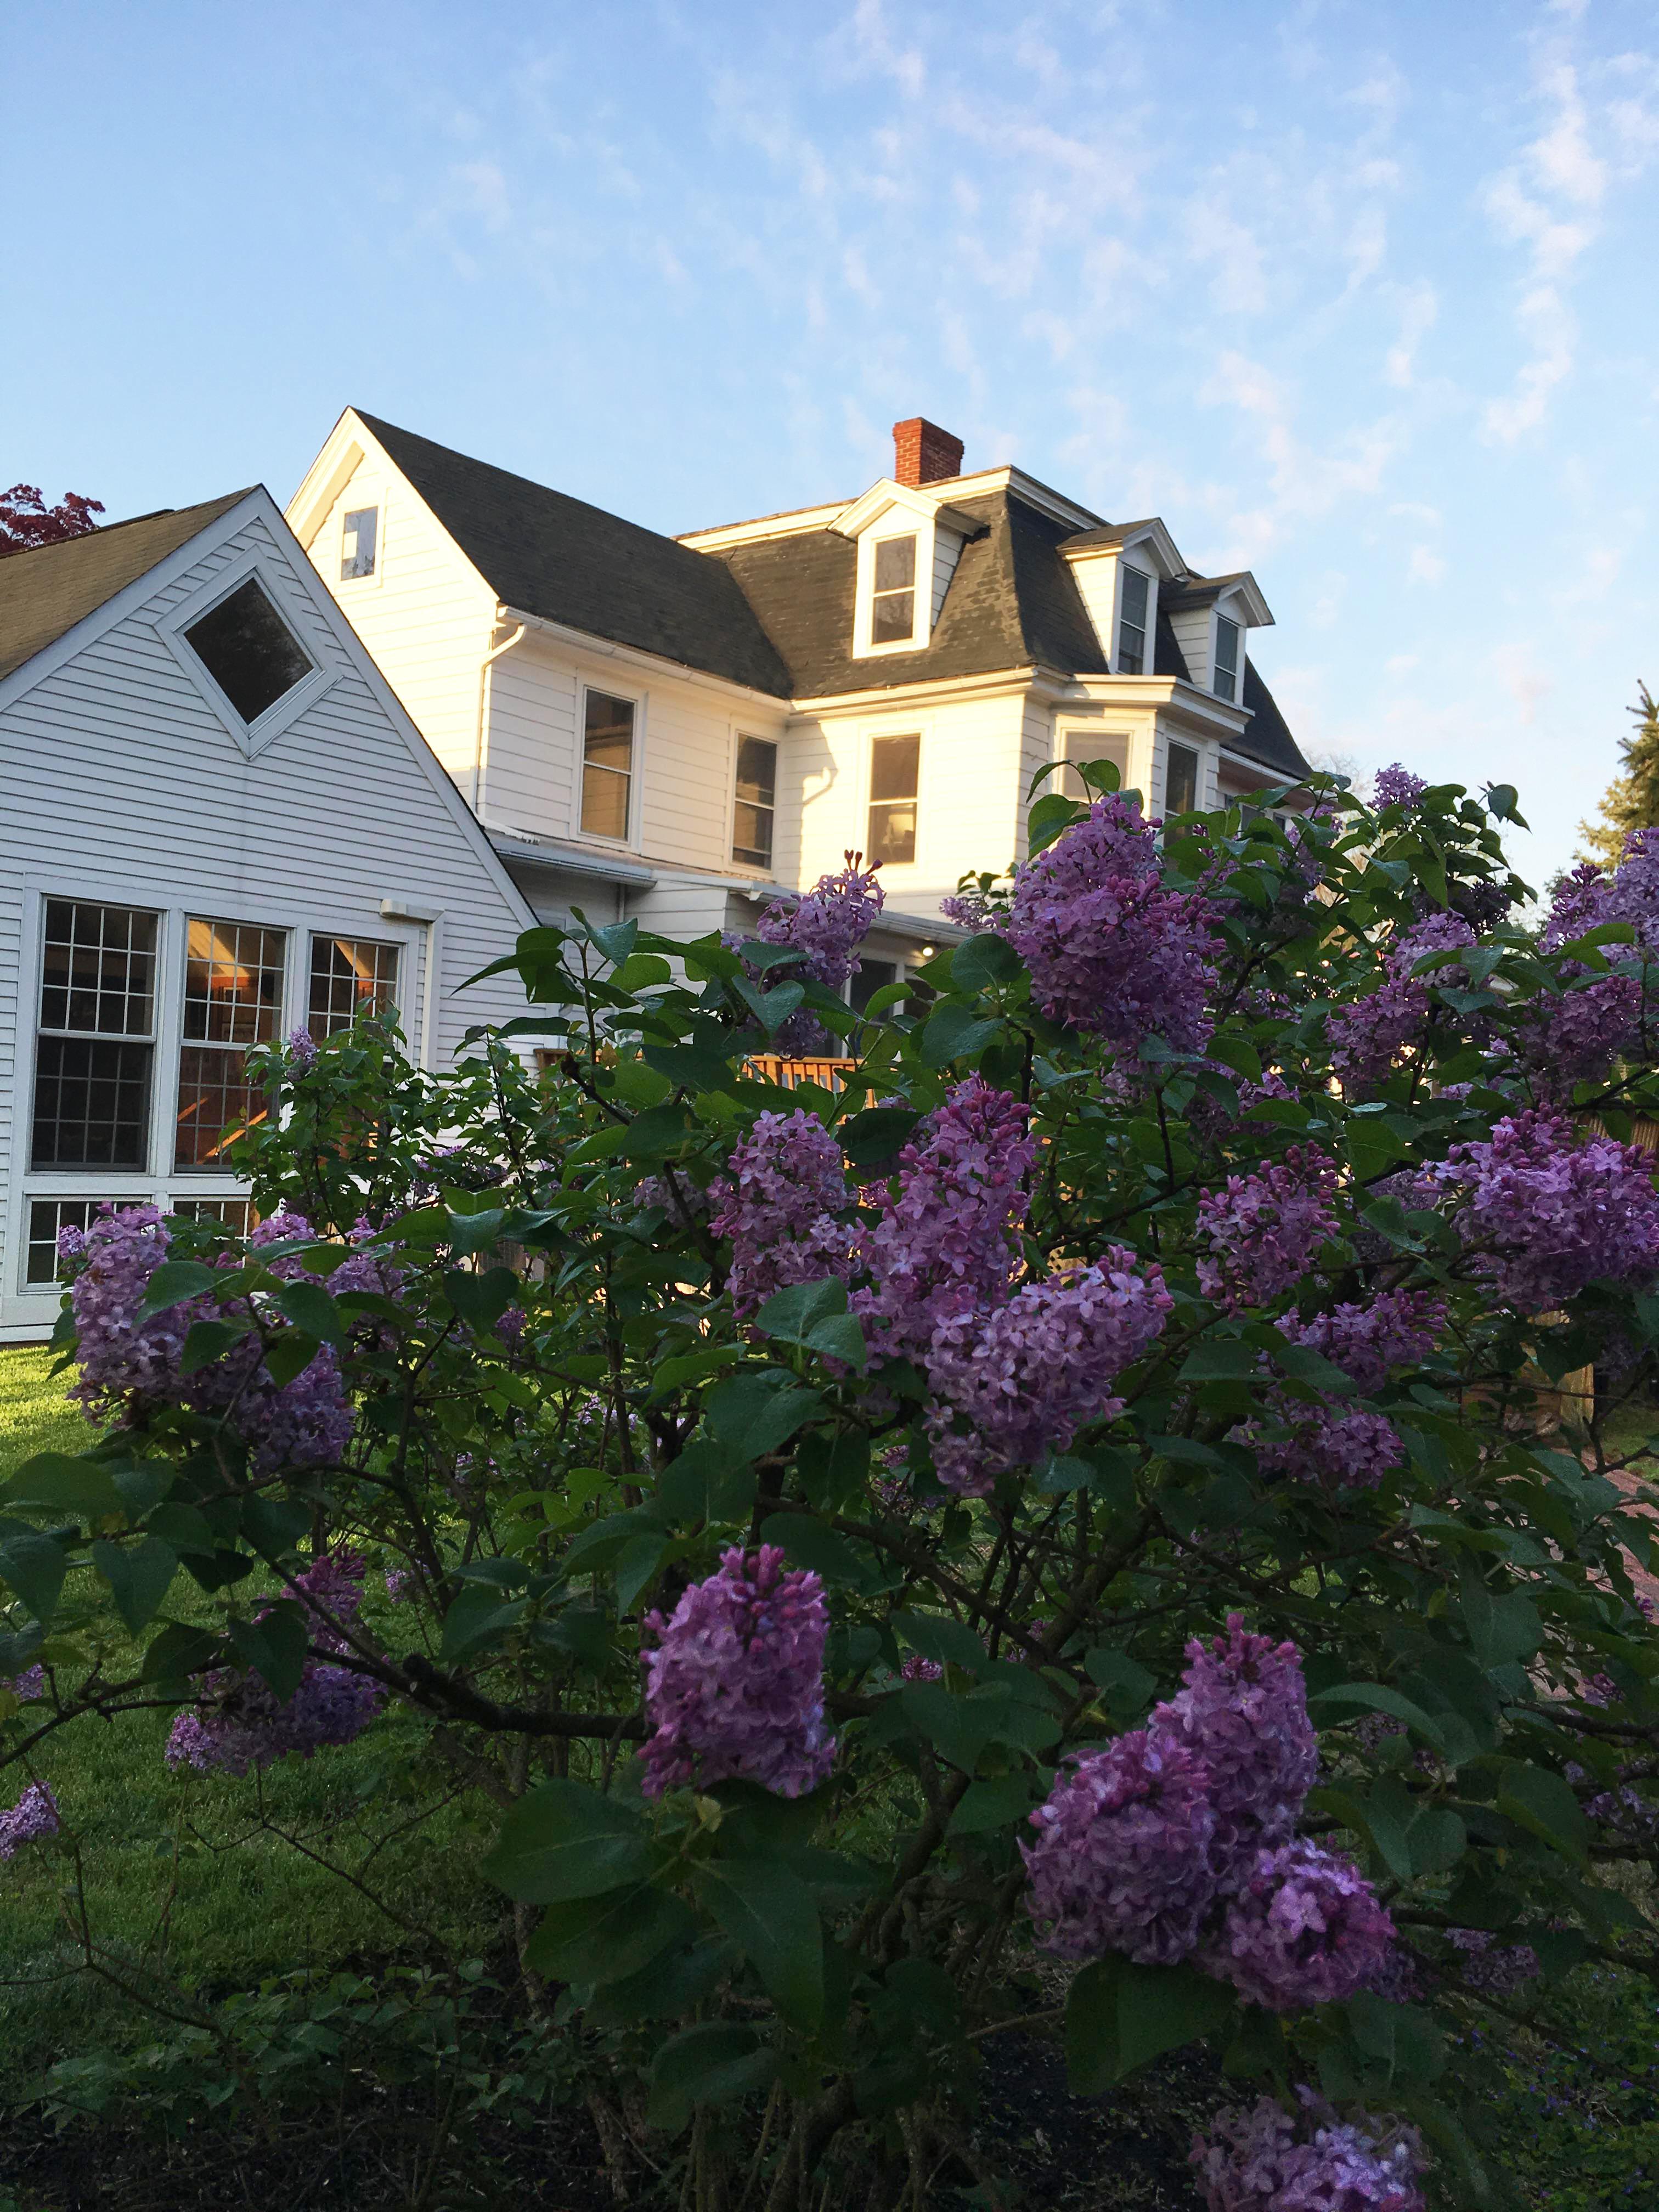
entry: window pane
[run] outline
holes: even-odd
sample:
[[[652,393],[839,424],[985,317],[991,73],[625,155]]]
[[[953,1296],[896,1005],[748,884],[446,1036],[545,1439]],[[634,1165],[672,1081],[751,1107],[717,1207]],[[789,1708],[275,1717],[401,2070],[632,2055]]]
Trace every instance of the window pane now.
[[[216,1222],[234,1235],[246,1235],[256,1222],[251,1200],[245,1198],[217,1199],[189,1198],[177,1200],[169,1210],[174,1217],[191,1220]]]
[[[1146,634],[1144,630],[1127,622],[1121,623],[1117,671],[1120,675],[1139,675],[1145,673]]]
[[[60,1231],[66,1228],[86,1230],[97,1211],[97,1200],[32,1200],[29,1212],[24,1282],[30,1285],[47,1285],[64,1279],[56,1242]]]
[[[1091,764],[1108,761],[1118,769],[1120,790],[1127,784],[1128,738],[1126,733],[1072,730],[1062,734],[1062,757],[1070,764]],[[1102,796],[1098,789],[1091,790],[1076,773],[1074,765],[1066,767],[1054,786],[1071,797],[1091,799]]]
[[[736,797],[769,808],[775,804],[775,775],[777,745],[771,742],[747,736],[739,737],[736,776]]]
[[[1145,573],[1125,563],[1122,573],[1121,610],[1122,618],[1144,633],[1146,625],[1149,601],[1149,580]]]
[[[1238,626],[1226,618],[1217,617],[1216,668],[1213,689],[1217,695],[1231,700],[1236,697],[1239,634]]]
[[[1169,746],[1165,784],[1165,813],[1171,814],[1190,811],[1196,806],[1198,756],[1186,746],[1172,744]]]
[[[918,789],[920,735],[907,735],[875,739],[872,744],[871,799],[878,801],[915,797]]]
[[[911,587],[915,580],[916,540],[914,534],[878,541],[875,548],[874,568],[874,590],[880,592]]]
[[[43,1028],[120,1035],[146,1035],[151,1029],[156,929],[155,915],[75,902],[48,900],[46,908],[40,1024]]]
[[[395,1003],[398,947],[380,942],[313,936],[307,1025],[310,1035],[319,1041],[348,1026],[358,1014],[383,1014]]]
[[[224,1152],[245,1130],[263,1121],[269,1106],[264,1091],[249,1083],[243,1052],[210,1045],[186,1045],[181,1049],[179,1091],[175,1148],[176,1169],[230,1169]]]
[[[915,629],[914,593],[910,589],[877,595],[872,602],[872,641],[877,644],[912,641]]]
[[[876,992],[898,981],[898,966],[896,962],[877,959],[861,958],[850,981],[849,994],[850,1003],[856,1011],[863,1012]]]
[[[881,862],[896,864],[913,862],[915,854],[917,811],[915,800],[884,804],[873,804],[869,810],[868,864]]]
[[[107,1166],[137,1168],[145,1165],[153,1047],[148,1043],[44,1036],[38,1042],[31,1160],[33,1168]]]
[[[183,1033],[186,1038],[239,1045],[271,1042],[279,1032],[286,933],[254,926],[191,919],[189,924]]]
[[[378,517],[378,508],[371,507],[348,513],[344,517],[341,580],[343,581],[372,574],[375,565]]]
[[[252,724],[309,673],[313,664],[255,578],[250,578],[185,632],[186,641],[244,722]]]
[[[583,770],[581,828],[586,833],[621,841],[627,839],[630,778],[627,775],[617,774],[605,768],[588,765]]]
[[[734,813],[732,859],[745,865],[769,867],[772,860],[774,811],[770,807],[757,806],[740,799],[735,804]]]
[[[587,763],[626,774],[630,770],[635,711],[634,702],[592,690],[586,694],[584,757]]]

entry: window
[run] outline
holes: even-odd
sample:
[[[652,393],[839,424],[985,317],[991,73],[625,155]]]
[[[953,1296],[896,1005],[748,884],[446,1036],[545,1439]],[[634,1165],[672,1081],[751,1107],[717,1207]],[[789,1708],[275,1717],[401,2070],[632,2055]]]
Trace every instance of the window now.
[[[1164,813],[1170,815],[1192,811],[1196,808],[1199,757],[1194,750],[1184,745],[1171,743],[1169,746],[1166,764]]]
[[[914,639],[917,540],[915,534],[880,540],[874,544],[871,635],[872,646],[910,641]]]
[[[899,981],[899,968],[897,962],[861,957],[849,982],[849,1002],[857,1012],[864,1012],[875,993]]]
[[[1216,695],[1230,701],[1237,700],[1240,632],[1238,625],[1227,618],[1218,617],[1216,623],[1215,665],[1212,689]]]
[[[312,941],[307,1029],[313,1039],[319,1041],[347,1027],[358,1014],[382,1014],[395,1003],[398,949],[394,944],[313,935]]]
[[[247,1079],[245,1048],[276,1039],[281,1023],[285,933],[251,925],[192,919],[189,924],[175,1150],[177,1170],[228,1170],[227,1148],[264,1116],[264,1094]]]
[[[1061,758],[1066,763],[1051,787],[1071,798],[1090,801],[1103,795],[1099,789],[1086,786],[1073,764],[1091,764],[1108,760],[1118,769],[1120,790],[1127,787],[1129,738],[1127,733],[1087,729],[1072,729],[1061,732]]]
[[[914,862],[916,851],[920,735],[876,738],[872,743],[866,860],[871,866],[878,862],[897,864]]]
[[[586,834],[625,842],[629,832],[635,708],[632,701],[588,690],[585,696],[584,757],[580,828]]]
[[[313,664],[274,606],[256,577],[250,577],[184,632],[185,640],[244,723],[252,724],[311,672]]]
[[[24,1280],[27,1286],[51,1285],[64,1279],[64,1270],[58,1254],[58,1236],[63,1229],[86,1230],[96,1214],[99,1201],[88,1200],[38,1199],[30,1202]]]
[[[33,1169],[95,1166],[135,1168],[146,1164],[154,1040],[156,919],[154,915],[55,898],[46,902],[31,1158]]]
[[[246,1235],[256,1221],[251,1200],[245,1198],[213,1199],[191,1198],[178,1200],[169,1209],[175,1217],[189,1220],[216,1223],[233,1236]]]
[[[736,862],[770,869],[773,855],[777,744],[754,737],[740,736],[738,744],[732,857]]]
[[[1149,579],[1145,573],[1124,562],[1121,570],[1117,673],[1137,676],[1146,672],[1146,645],[1150,596]]]
[[[373,507],[346,513],[343,522],[341,571],[341,580],[349,580],[373,575],[375,568],[378,530],[378,508]]]

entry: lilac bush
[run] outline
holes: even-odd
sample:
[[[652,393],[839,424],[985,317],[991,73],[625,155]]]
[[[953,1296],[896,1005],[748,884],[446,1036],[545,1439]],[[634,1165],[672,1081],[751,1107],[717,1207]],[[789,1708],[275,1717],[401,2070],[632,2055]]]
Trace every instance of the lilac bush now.
[[[1286,2013],[1345,2001],[1371,1984],[1382,1968],[1394,1940],[1394,1923],[1353,1862],[1302,1838],[1270,1850],[1262,1850],[1233,1878],[1220,1928],[1205,1950],[1203,1963],[1211,1972],[1230,1980],[1249,2001],[1274,2011]]]
[[[1659,1273],[1659,1200],[1646,1160],[1631,1146],[1605,1136],[1583,1140],[1567,1120],[1552,1112],[1530,1109],[1498,1121],[1489,1139],[1453,1146],[1445,1173],[1467,1193],[1457,1226],[1479,1271],[1506,1301],[1532,1312],[1559,1305],[1599,1279],[1646,1288]]]
[[[1312,2090],[1297,2091],[1302,2111],[1294,2117],[1273,2098],[1261,2097],[1253,2108],[1231,2107],[1216,2113],[1207,2134],[1196,2137],[1191,2154],[1208,2212],[1425,2212],[1419,2177],[1425,2163],[1420,2140],[1414,2130],[1374,2120],[1363,2112],[1346,2124]]]
[[[1182,1690],[1154,1710],[1152,1726],[1159,1737],[1184,1745],[1202,1764],[1217,1817],[1218,1881],[1229,1887],[1237,1869],[1258,1847],[1287,1840],[1317,1771],[1316,1742],[1308,1713],[1305,1681],[1297,1646],[1245,1630],[1241,1615],[1229,1615],[1224,1635],[1188,1644]]]
[[[1231,1176],[1221,1189],[1204,1193],[1199,1202],[1199,1229],[1205,1248],[1198,1263],[1198,1280],[1204,1292],[1231,1308],[1273,1303],[1305,1279],[1322,1244],[1335,1230],[1336,1162],[1316,1147],[1291,1146],[1281,1161],[1259,1174]]]
[[[771,1112],[759,1115],[747,1139],[730,1153],[730,1175],[711,1186],[711,1231],[732,1240],[732,1255],[729,1280],[736,1311],[746,1318],[775,1291],[798,1283],[850,1273],[850,1235],[842,1218],[849,1203],[841,1148],[823,1123],[802,1109],[786,1116]]]
[[[30,1784],[12,1808],[0,1812],[0,1860],[9,1860],[27,1844],[59,1833],[62,1823],[55,1798],[46,1784]]]

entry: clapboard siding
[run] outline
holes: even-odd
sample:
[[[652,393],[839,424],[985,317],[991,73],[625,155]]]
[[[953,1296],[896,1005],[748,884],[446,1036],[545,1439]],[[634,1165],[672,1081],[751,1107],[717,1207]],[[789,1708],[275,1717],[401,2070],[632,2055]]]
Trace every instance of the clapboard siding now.
[[[1023,818],[1025,693],[1012,690],[915,710],[894,708],[872,715],[804,718],[793,726],[781,765],[779,879],[806,885],[843,866],[845,851],[867,848],[871,742],[878,737],[917,732],[921,737],[915,862],[884,867],[881,877],[890,904],[907,913],[931,915],[966,872],[1005,870],[1015,855]]]
[[[164,1007],[178,999],[186,916],[256,922],[290,932],[285,1027],[302,1021],[310,933],[354,934],[400,945],[400,998],[414,1049],[422,1039],[429,933],[419,921],[382,918],[384,898],[443,918],[432,1040],[440,1065],[453,1057],[468,1027],[521,1011],[523,998],[509,977],[457,992],[463,981],[511,946],[526,914],[440,771],[381,690],[355,642],[340,633],[310,568],[272,507],[258,495],[204,532],[213,542],[146,595],[138,586],[100,630],[94,617],[85,638],[32,680],[27,666],[0,696],[0,785],[9,795],[0,822],[0,1145],[10,1168],[0,1219],[0,1335],[34,1334],[50,1325],[56,1294],[20,1291],[21,1236],[31,1194],[88,1196],[177,1193],[168,1116],[177,1066],[177,1031],[166,1021],[156,1055],[150,1164],[142,1176],[32,1172],[20,1108],[29,1089],[40,901],[55,893],[160,912]],[[330,684],[277,738],[249,760],[179,665],[155,625],[249,555]],[[235,1185],[203,1177],[203,1194]]]
[[[372,443],[354,447],[361,458],[322,515],[307,547],[311,559],[409,714],[463,793],[470,797],[478,738],[480,666],[491,641],[495,597],[405,480]],[[374,576],[343,580],[340,574],[344,514],[368,506],[380,511],[380,534]]]

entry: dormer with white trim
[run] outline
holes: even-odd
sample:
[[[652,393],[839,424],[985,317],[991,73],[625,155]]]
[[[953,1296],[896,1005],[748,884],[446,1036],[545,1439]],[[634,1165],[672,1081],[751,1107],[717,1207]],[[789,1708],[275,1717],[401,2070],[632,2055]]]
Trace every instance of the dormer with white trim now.
[[[1245,659],[1245,632],[1250,628],[1271,626],[1274,619],[1252,574],[1239,572],[1209,580],[1191,574],[1164,592],[1164,605],[1194,685],[1233,705],[1242,702]]]
[[[858,545],[853,653],[860,657],[915,652],[926,647],[931,638],[964,543],[981,531],[980,522],[922,487],[911,487],[890,478],[882,479],[842,512],[833,525],[836,532]]]
[[[1125,525],[1103,526],[1078,533],[1062,541],[1058,550],[1069,566],[1102,651],[1113,674],[1140,677],[1153,672],[1159,596],[1163,586],[1184,574],[1184,564],[1162,520],[1152,518]]]

